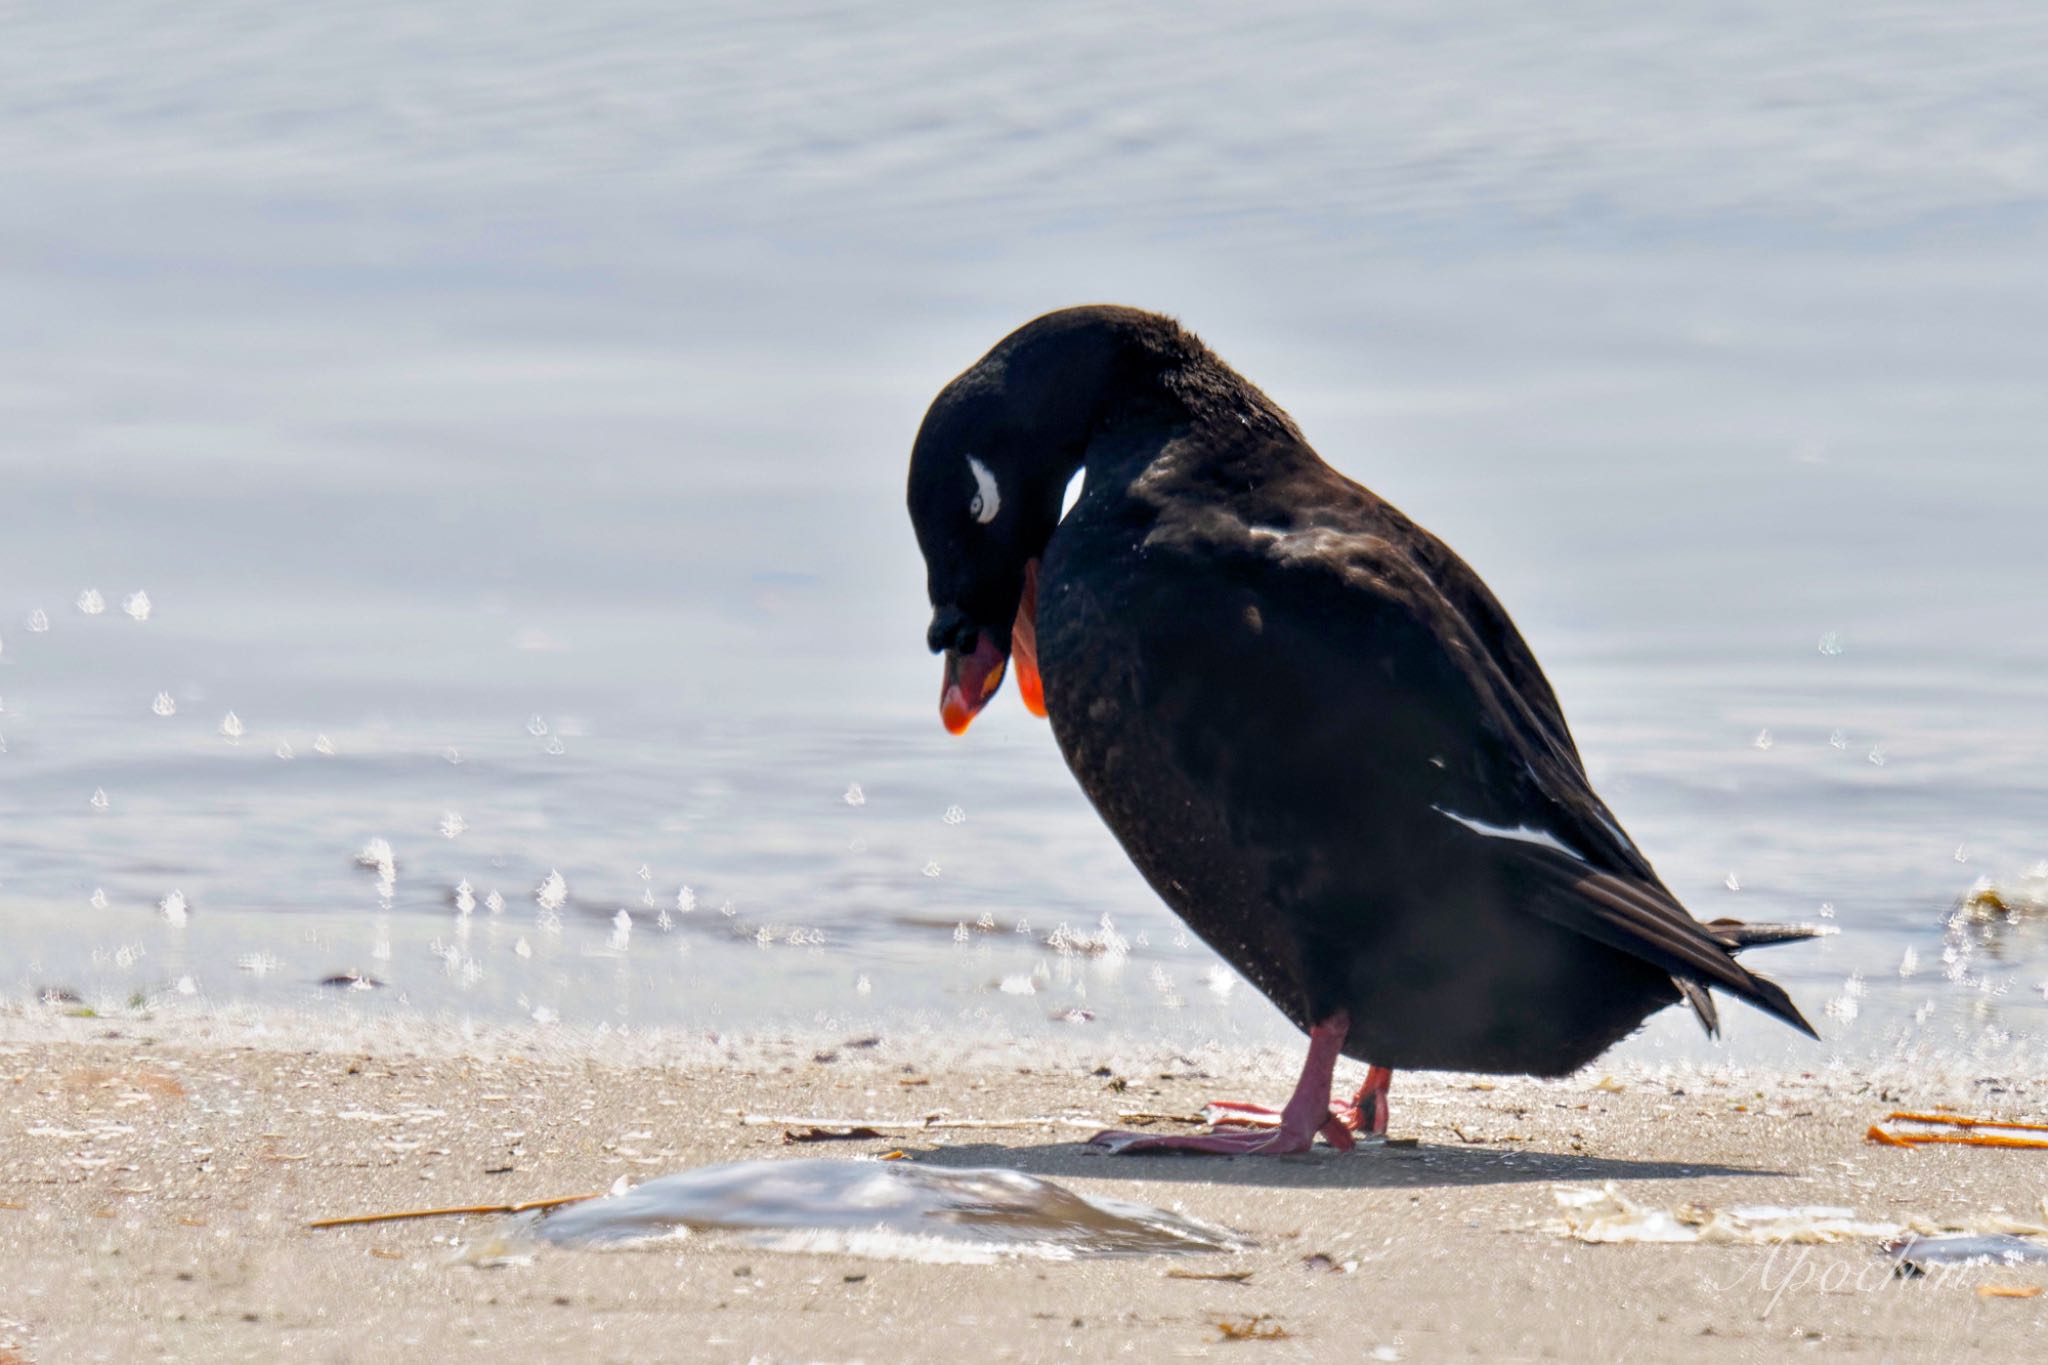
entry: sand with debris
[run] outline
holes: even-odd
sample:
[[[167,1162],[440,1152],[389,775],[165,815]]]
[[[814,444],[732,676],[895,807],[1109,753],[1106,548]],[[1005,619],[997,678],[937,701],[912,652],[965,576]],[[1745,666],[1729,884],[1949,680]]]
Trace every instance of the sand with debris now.
[[[352,1038],[312,1030],[37,1017],[1,1018],[0,1360],[934,1360],[985,1359],[1752,1360],[1780,1354],[1893,1361],[2018,1358],[2038,1350],[2048,1318],[2048,1266],[1989,1268],[1919,1280],[1896,1277],[1868,1234],[1820,1245],[1589,1243],[1567,1236],[1568,1202],[1611,1184],[1624,1205],[1694,1218],[1739,1205],[1841,1206],[1863,1223],[2023,1227],[2047,1217],[2048,1152],[1886,1148],[1864,1139],[1890,1109],[1939,1106],[2038,1123],[2048,1108],[2048,1080],[1963,1073],[1909,1082],[1849,1071],[1773,1077],[1737,1071],[1595,1070],[1562,1083],[1405,1075],[1397,1081],[1394,1135],[1414,1144],[1288,1159],[1102,1156],[1081,1145],[1095,1124],[1195,1113],[1206,1099],[1284,1096],[1295,1058],[1223,1051],[1153,1055],[1086,1043],[937,1049],[930,1038],[548,1040],[540,1035]],[[511,1217],[471,1216],[310,1231],[307,1221],[335,1215],[572,1195],[714,1162],[793,1157],[871,1158],[893,1150],[918,1163],[1004,1167],[1226,1225],[1258,1244],[1241,1254],[967,1265],[764,1251],[716,1234],[603,1253],[537,1245]],[[861,1120],[882,1137],[792,1145],[783,1135],[814,1120]]]

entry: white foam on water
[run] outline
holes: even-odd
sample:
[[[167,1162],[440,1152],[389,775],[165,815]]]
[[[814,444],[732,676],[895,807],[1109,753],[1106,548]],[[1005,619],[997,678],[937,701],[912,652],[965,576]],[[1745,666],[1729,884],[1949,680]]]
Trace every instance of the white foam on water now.
[[[802,1160],[737,1162],[657,1178],[603,1198],[553,1209],[533,1225],[541,1238],[561,1245],[595,1247],[640,1245],[652,1240],[718,1231],[766,1249],[932,1262],[978,1264],[1009,1258],[1072,1260],[1098,1256],[1231,1252],[1248,1248],[1251,1242],[1230,1230],[1140,1203],[1075,1193],[1051,1181],[1009,1170],[954,1168],[903,1161]]]

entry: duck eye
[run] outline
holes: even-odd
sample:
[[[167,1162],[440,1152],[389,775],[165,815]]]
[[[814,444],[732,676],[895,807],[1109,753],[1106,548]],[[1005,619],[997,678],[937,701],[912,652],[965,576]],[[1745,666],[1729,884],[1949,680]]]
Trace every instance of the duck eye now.
[[[975,483],[975,491],[970,500],[969,511],[977,523],[985,525],[993,521],[1000,511],[1001,503],[1000,491],[994,476],[987,466],[976,457],[969,455],[966,460]]]

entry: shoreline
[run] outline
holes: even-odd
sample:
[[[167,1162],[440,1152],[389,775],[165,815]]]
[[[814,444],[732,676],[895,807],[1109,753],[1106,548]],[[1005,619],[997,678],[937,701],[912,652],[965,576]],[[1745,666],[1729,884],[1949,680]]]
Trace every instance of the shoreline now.
[[[591,1050],[573,1040],[397,1027],[382,1037],[302,1034],[277,1022],[71,1019],[1,1015],[0,1342],[20,1360],[376,1359],[490,1355],[509,1360],[1021,1360],[1256,1353],[1267,1359],[1749,1359],[1778,1346],[1838,1359],[2018,1359],[2048,1322],[2048,1298],[1981,1298],[1976,1285],[2048,1286],[2048,1265],[1970,1270],[1924,1284],[1896,1279],[1870,1238],[1829,1245],[1587,1244],[1558,1234],[1558,1189],[1614,1189],[1641,1206],[1840,1205],[1867,1219],[1959,1224],[2047,1218],[2048,1152],[1884,1148],[1864,1141],[1865,1128],[1893,1108],[1940,1108],[2039,1123],[2048,1109],[2048,1081],[1956,1067],[1919,1077],[1849,1068],[1770,1076],[1743,1068],[1595,1068],[1561,1082],[1410,1074],[1396,1078],[1392,1133],[1415,1144],[1293,1158],[1106,1157],[1080,1145],[1091,1125],[1127,1123],[1130,1112],[1191,1115],[1209,1098],[1280,1099],[1299,1059],[1276,1050],[1151,1052],[1082,1039],[932,1045],[922,1037],[632,1038]],[[1227,1227],[1256,1244],[1232,1255],[950,1264],[767,1250],[718,1233],[616,1252],[545,1247],[505,1216],[475,1215],[308,1231],[308,1220],[363,1213],[568,1196],[725,1161],[873,1157],[896,1150],[925,1165],[1000,1167]],[[788,1145],[794,1121],[872,1120],[879,1138]]]

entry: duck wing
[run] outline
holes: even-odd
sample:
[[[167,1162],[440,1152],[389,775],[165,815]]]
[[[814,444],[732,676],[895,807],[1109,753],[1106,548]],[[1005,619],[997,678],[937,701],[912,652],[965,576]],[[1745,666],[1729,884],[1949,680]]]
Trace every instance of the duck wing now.
[[[1153,551],[1185,550],[1211,580],[1206,596],[1241,594],[1256,608],[1265,642],[1256,692],[1279,710],[1253,726],[1262,755],[1295,773],[1312,768],[1328,774],[1325,795],[1336,800],[1345,780],[1369,779],[1370,818],[1414,834],[1441,820],[1460,827],[1473,856],[1502,860],[1514,869],[1520,909],[1667,971],[1711,1032],[1717,1022],[1705,988],[1718,986],[1809,1034],[1814,1032],[1782,987],[1745,969],[1732,954],[1749,943],[1807,936],[1805,931],[1704,925],[1684,910],[1592,790],[1553,690],[1506,613],[1475,573],[1447,547],[1376,497],[1324,466],[1304,479],[1278,480],[1226,511],[1211,498],[1183,518],[1168,510],[1145,543]],[[1201,712],[1244,725],[1244,672],[1224,667],[1217,695],[1173,707],[1182,720]],[[1185,642],[1160,662],[1168,668],[1201,656]]]

